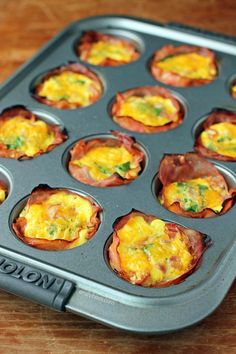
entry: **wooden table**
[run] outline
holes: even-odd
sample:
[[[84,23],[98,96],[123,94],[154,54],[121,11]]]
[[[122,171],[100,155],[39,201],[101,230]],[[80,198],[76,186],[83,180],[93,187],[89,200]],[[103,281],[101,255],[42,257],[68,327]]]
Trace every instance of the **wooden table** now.
[[[139,336],[112,329],[75,315],[58,313],[46,308],[0,291],[0,354],[29,353],[36,354],[63,353],[67,354],[76,353],[115,353],[119,354],[158,353],[192,353],[231,354],[236,353],[236,282],[217,311],[195,327],[178,333],[161,336]],[[0,0],[0,35],[1,39],[0,54],[0,82],[5,79],[27,60],[44,44],[66,25],[75,20],[94,15],[115,13],[138,16],[162,22],[175,21],[231,35],[236,35],[236,2],[232,0],[168,0],[90,0],[86,1],[72,0],[63,1],[49,0]]]

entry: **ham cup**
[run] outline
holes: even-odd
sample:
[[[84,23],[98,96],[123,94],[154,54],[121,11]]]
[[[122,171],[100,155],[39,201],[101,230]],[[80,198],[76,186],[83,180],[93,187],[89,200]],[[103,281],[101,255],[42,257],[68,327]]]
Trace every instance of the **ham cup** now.
[[[108,34],[101,33],[93,31],[88,31],[83,34],[78,45],[76,49],[78,55],[80,59],[91,64],[101,66],[118,66],[127,64],[132,62],[136,60],[140,55],[135,43],[127,39]]]
[[[87,141],[81,140],[76,143],[70,152],[71,158],[69,162],[68,168],[71,175],[78,180],[83,183],[98,187],[118,186],[129,183],[136,179],[141,171],[145,156],[143,152],[135,145],[135,140],[127,135],[120,132],[114,131],[113,134],[114,138],[97,138]]]
[[[160,163],[158,176],[162,186],[158,197],[161,204],[167,209],[179,215],[195,218],[204,218],[216,216],[224,214],[234,205],[236,197],[236,188],[229,188],[223,176],[215,166],[211,163],[194,153],[188,153],[184,154],[168,154],[164,156]]]
[[[206,249],[211,243],[210,239],[200,232],[172,223],[164,221],[152,215],[148,215],[133,209],[130,213],[117,219],[113,226],[112,242],[108,250],[108,257],[111,268],[123,279],[133,284],[146,287],[165,287],[180,283],[195,270],[199,265],[203,254]]]
[[[84,244],[94,236],[100,223],[99,213],[101,209],[88,197],[83,196],[65,189],[51,188],[46,185],[38,185],[32,192],[27,201],[26,205],[14,222],[12,226],[17,236],[25,243],[33,247],[43,250],[52,250],[57,251],[70,249]]]
[[[44,75],[39,85],[35,87],[33,94],[34,98],[41,103],[61,109],[74,109],[89,106],[99,100],[103,92],[103,86],[98,76],[92,71],[78,63],[74,63],[53,69]]]
[[[23,106],[14,106],[3,111],[0,116],[0,157],[17,159],[21,160],[35,157],[50,151],[62,143],[67,139],[67,136],[60,126],[48,123],[38,118],[35,114],[28,110]]]
[[[231,111],[223,109],[214,109],[204,122],[201,133],[199,135],[196,140],[194,148],[197,153],[203,156],[217,160],[226,161],[236,161],[236,112]]]
[[[144,86],[136,88],[117,94],[111,112],[114,121],[122,127],[131,131],[142,133],[156,133],[175,128],[182,123],[184,115],[184,111],[181,103],[173,96],[171,92],[164,88],[156,86]]]
[[[155,79],[168,85],[179,87],[200,86],[211,82],[216,79],[218,72],[216,58],[214,52],[206,48],[187,45],[183,45],[176,47],[171,45],[167,45],[156,51],[151,62],[151,72]]]

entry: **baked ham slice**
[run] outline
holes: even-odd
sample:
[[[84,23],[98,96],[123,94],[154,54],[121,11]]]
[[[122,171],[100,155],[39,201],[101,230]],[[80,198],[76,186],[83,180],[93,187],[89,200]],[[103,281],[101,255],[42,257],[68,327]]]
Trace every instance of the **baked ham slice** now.
[[[190,152],[185,154],[165,154],[161,161],[159,168],[158,177],[162,185],[162,187],[159,193],[159,199],[165,208],[179,215],[195,218],[203,218],[221,215],[225,213],[234,205],[236,197],[236,187],[228,189],[228,186],[224,178],[217,168],[211,163],[194,153]],[[184,190],[180,196],[181,200],[177,200],[170,203],[169,199],[167,196],[167,190],[171,184],[176,183],[184,187],[195,179],[203,183],[202,192],[203,194],[208,188],[213,191],[215,190],[219,192],[222,204],[220,206],[220,210],[215,211],[206,206],[198,211],[198,207],[195,212],[190,206],[188,211],[180,206],[184,202]],[[196,202],[196,194],[194,197],[194,190],[191,195],[186,196],[191,200],[191,196],[193,202]],[[204,181],[208,182],[207,186],[204,185]]]
[[[78,102],[71,102],[67,99],[62,97],[62,98],[55,100],[51,100],[44,96],[40,95],[41,90],[43,89],[46,82],[51,78],[55,78],[59,77],[63,73],[71,73],[80,74],[92,80],[92,82],[88,89],[90,94],[89,97],[89,103],[85,105],[87,106],[94,103],[99,100],[101,96],[103,91],[103,87],[102,83],[99,78],[95,73],[84,66],[78,63],[74,63],[66,65],[50,70],[46,75],[44,75],[39,85],[34,88],[33,97],[38,101],[46,105],[61,109],[74,109],[86,106]]]
[[[166,89],[161,87],[155,86],[143,86],[128,90],[124,92],[117,94],[111,111],[112,115],[114,121],[122,127],[131,131],[142,133],[156,133],[165,131],[176,128],[178,126],[183,122],[184,115],[184,111],[182,106],[178,100]],[[163,114],[168,120],[167,124],[155,126],[147,125],[144,123],[135,119],[136,118],[129,115],[122,115],[121,110],[122,106],[126,100],[132,96],[139,97],[143,98],[153,96],[158,96],[164,99],[170,100],[172,104],[175,109],[175,113],[165,113]]]
[[[76,143],[70,152],[71,158],[69,162],[68,168],[71,175],[78,180],[83,183],[98,187],[104,187],[117,186],[130,183],[131,182],[138,177],[138,175],[142,168],[141,164],[144,162],[144,154],[141,150],[137,148],[135,143],[135,139],[123,133],[117,131],[113,131],[112,134],[115,138],[97,138],[87,141],[81,140]],[[123,171],[122,175],[116,172],[110,174],[101,179],[97,179],[93,178],[90,172],[89,167],[82,164],[80,165],[76,164],[76,160],[77,161],[84,157],[88,153],[102,147],[113,148],[118,148],[123,147],[132,157],[131,161],[128,161],[128,166]],[[107,157],[108,161],[111,160],[111,156]],[[107,166],[101,166],[101,168],[105,168]]]
[[[117,219],[113,225],[112,242],[108,249],[108,256],[109,262],[112,268],[120,277],[133,284],[148,287],[165,287],[176,284],[181,282],[199,267],[202,256],[207,247],[211,245],[211,240],[203,234],[197,231],[176,224],[163,221],[152,215],[148,215],[133,209],[131,212]],[[152,233],[152,228],[155,222],[157,225]]]
[[[211,158],[216,160],[227,161],[236,161],[236,157],[223,155],[204,146],[202,141],[201,134],[203,131],[207,130],[213,125],[219,123],[230,123],[234,125],[236,125],[236,112],[231,111],[224,109],[214,109],[207,118],[204,122],[202,128],[201,132],[198,136],[195,143],[194,148],[197,153],[205,157]]]
[[[32,190],[25,207],[19,216],[14,221],[12,227],[18,237],[25,243],[33,247],[44,250],[64,250],[80,246],[82,237],[83,239],[83,243],[92,238],[98,229],[100,222],[99,213],[101,210],[100,206],[95,205],[93,201],[88,197],[82,196],[68,190],[57,188],[51,188],[46,185],[40,185]],[[78,196],[83,200],[88,201],[91,208],[90,213],[90,218],[88,223],[84,228],[84,225],[78,225],[76,231],[75,235],[68,240],[60,238],[51,237],[50,231],[45,238],[36,237],[34,234],[26,236],[27,216],[30,212],[32,206],[37,208],[41,206],[52,196],[57,197],[55,196],[62,192],[68,196],[75,198]],[[67,222],[70,216],[61,214],[63,210],[59,209],[67,206],[64,200],[63,203],[57,202],[59,203],[54,202],[46,207],[47,222],[53,222],[64,219]],[[45,228],[44,221],[39,225],[35,224],[35,231],[37,234],[37,228]],[[72,222],[79,221],[79,213],[75,215],[74,214]],[[86,236],[81,234],[86,231]],[[33,215],[37,217],[37,213]],[[69,206],[73,209],[71,205]]]
[[[208,84],[213,81],[216,77],[218,73],[216,58],[214,52],[206,48],[198,47],[197,46],[183,45],[176,47],[170,45],[166,45],[155,52],[150,66],[151,72],[155,79],[164,83],[168,85],[179,87],[199,86],[203,85]],[[203,57],[210,59],[210,64],[209,69],[211,73],[209,79],[201,78],[193,78],[187,77],[184,73],[182,75],[174,71],[168,70],[162,68],[157,64],[169,58],[177,56],[191,53],[195,53]]]
[[[113,35],[101,33],[94,31],[88,31],[83,34],[76,49],[78,57],[82,60],[88,62],[95,65],[104,66],[118,66],[122,65],[127,64],[136,60],[140,55],[140,54],[134,43],[126,39],[121,38]],[[91,53],[95,45],[99,44],[97,43],[103,44],[101,43],[106,43],[113,47],[114,44],[114,50],[117,45],[122,48],[125,54],[128,55],[128,58],[122,58],[122,52],[119,59],[116,55],[109,55],[109,51],[106,56],[105,54],[100,57],[99,60],[96,60],[96,65],[94,62]],[[96,52],[100,55],[98,48]]]
[[[20,160],[30,159],[31,158],[36,157],[42,154],[50,151],[56,147],[64,142],[67,138],[66,132],[62,130],[60,126],[44,122],[46,125],[48,130],[48,134],[53,134],[54,138],[51,144],[45,149],[41,149],[36,153],[32,155],[28,155],[23,151],[19,149],[15,148],[15,149],[10,147],[6,144],[0,139],[0,157],[17,159]],[[1,113],[0,118],[0,137],[1,135],[1,127],[3,127],[6,122],[11,120],[17,117],[21,117],[30,122],[36,122],[40,120],[34,113],[28,110],[23,105],[17,105],[6,109]]]

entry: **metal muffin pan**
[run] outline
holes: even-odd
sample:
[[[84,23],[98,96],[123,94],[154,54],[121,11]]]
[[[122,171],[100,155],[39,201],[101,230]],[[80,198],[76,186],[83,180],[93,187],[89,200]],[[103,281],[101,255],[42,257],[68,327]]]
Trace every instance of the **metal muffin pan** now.
[[[157,169],[164,153],[184,153],[193,150],[194,140],[194,130],[198,123],[204,117],[215,107],[236,109],[236,103],[229,93],[228,86],[231,77],[235,74],[236,50],[234,39],[206,33],[202,34],[193,29],[171,26],[165,26],[141,19],[112,15],[85,19],[74,23],[53,39],[35,56],[2,85],[0,92],[1,111],[5,108],[20,104],[37,113],[41,117],[59,124],[68,132],[68,140],[50,152],[30,160],[22,161],[0,158],[0,177],[7,181],[10,191],[6,200],[0,207],[1,222],[0,245],[0,288],[31,299],[60,310],[74,312],[112,326],[140,333],[163,333],[181,329],[199,322],[213,311],[221,302],[235,278],[236,262],[236,228],[235,207],[222,216],[205,219],[194,219],[182,217],[170,212],[160,205],[155,195]],[[112,224],[119,217],[130,212],[132,208],[184,226],[198,230],[212,238],[213,244],[205,253],[200,267],[182,283],[165,288],[147,288],[130,284],[116,275],[109,266],[107,258],[107,250],[112,232]],[[43,251],[30,247],[22,242],[15,236],[11,226],[12,221],[19,213],[32,189],[39,184],[47,184],[52,187],[66,188],[90,196],[102,207],[100,227],[91,240],[82,246],[67,251]],[[75,54],[75,46],[83,31],[91,29],[115,34],[127,37],[137,42],[141,52],[140,58],[132,63],[117,67],[101,67],[82,63],[100,76],[104,86],[104,91],[100,100],[86,108],[62,110],[44,105],[36,101],[31,94],[33,85],[42,74],[54,68],[70,62],[81,62]],[[69,149],[78,139],[109,135],[111,130],[122,131],[134,137],[145,153],[146,158],[145,167],[139,177],[128,185],[114,187],[98,188],[81,183],[70,176],[66,168]],[[184,105],[185,113],[183,124],[172,130],[163,133],[151,134],[134,133],[121,128],[111,119],[110,110],[111,104],[117,92],[144,85],[158,85],[174,92]],[[205,46],[215,51],[217,57],[219,72],[217,79],[210,84],[198,87],[181,88],[173,87],[160,83],[153,78],[148,67],[153,53],[167,43],[175,45],[185,44]],[[230,185],[236,186],[236,165],[231,162],[218,162],[211,160],[223,172]]]

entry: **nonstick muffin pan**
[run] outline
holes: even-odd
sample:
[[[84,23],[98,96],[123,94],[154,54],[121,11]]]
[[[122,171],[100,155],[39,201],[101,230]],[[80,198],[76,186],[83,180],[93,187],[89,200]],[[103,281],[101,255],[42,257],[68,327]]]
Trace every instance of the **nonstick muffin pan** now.
[[[211,313],[221,302],[235,278],[236,260],[236,229],[235,206],[223,215],[206,219],[196,219],[179,216],[161,206],[156,195],[159,185],[157,174],[159,163],[164,154],[186,153],[193,150],[196,133],[205,118],[215,108],[236,110],[235,102],[230,93],[230,84],[235,77],[236,51],[235,39],[174,25],[165,26],[141,19],[119,16],[103,16],[85,19],[74,23],[53,39],[35,56],[2,85],[0,94],[1,110],[21,104],[47,122],[59,124],[68,134],[68,139],[52,151],[30,160],[20,161],[0,157],[0,177],[8,187],[8,197],[0,207],[1,223],[0,246],[0,287],[5,290],[20,295],[62,311],[71,311],[112,326],[139,333],[163,333],[178,330],[197,323]],[[147,288],[131,284],[117,276],[108,264],[107,251],[111,243],[112,225],[118,217],[129,213],[133,208],[161,219],[200,231],[212,240],[212,244],[205,252],[201,263],[196,271],[179,284],[163,288]],[[96,234],[85,245],[64,251],[44,251],[29,246],[19,240],[12,229],[12,224],[25,205],[31,191],[40,184],[46,184],[53,188],[64,188],[91,198],[102,210],[100,214],[101,223]],[[69,151],[79,139],[89,140],[95,137],[110,137],[113,130],[120,131],[136,138],[136,143],[145,155],[142,173],[132,183],[120,186],[100,188],[87,185],[76,180],[68,172]],[[111,119],[111,108],[116,94],[135,87],[156,85],[168,89],[182,104],[184,111],[183,123],[174,129],[158,133],[135,133],[122,128]],[[218,65],[218,77],[212,83],[198,87],[172,87],[161,83],[154,79],[149,68],[154,52],[166,44],[179,45],[183,44],[207,47],[215,52]],[[35,87],[46,72],[69,63],[80,63],[97,74],[103,85],[103,94],[97,102],[86,107],[75,109],[58,109],[38,102],[33,95]],[[83,32],[93,30],[128,38],[135,42],[141,54],[137,60],[129,64],[115,67],[103,67],[84,63],[76,56],[76,45]],[[210,160],[221,172],[231,188],[236,186],[236,163]]]

